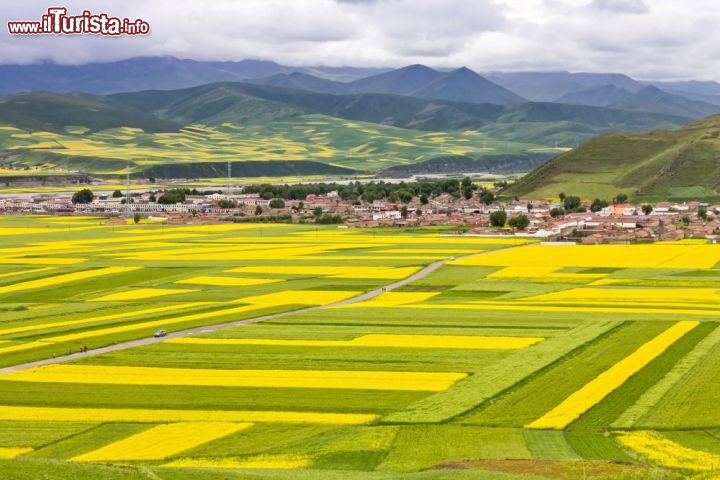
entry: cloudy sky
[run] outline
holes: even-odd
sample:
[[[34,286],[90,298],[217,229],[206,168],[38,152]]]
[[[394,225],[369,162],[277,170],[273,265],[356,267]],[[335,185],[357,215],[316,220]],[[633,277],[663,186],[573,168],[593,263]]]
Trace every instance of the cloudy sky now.
[[[310,65],[396,67],[417,63],[443,68],[468,67],[478,71],[557,70],[626,73],[638,79],[692,79],[720,81],[720,9],[715,0],[291,0],[126,0],[120,1],[74,0],[42,2],[28,0],[4,2],[0,16],[6,21],[39,20],[49,7],[61,4],[76,16],[84,10],[132,19],[141,18],[151,24],[151,33],[145,37],[122,37],[41,35],[35,36],[10,35],[5,27],[0,38],[0,63],[30,63],[47,60],[65,64],[118,60],[135,56],[165,55],[202,60],[240,60],[246,58],[268,59],[287,65]]]

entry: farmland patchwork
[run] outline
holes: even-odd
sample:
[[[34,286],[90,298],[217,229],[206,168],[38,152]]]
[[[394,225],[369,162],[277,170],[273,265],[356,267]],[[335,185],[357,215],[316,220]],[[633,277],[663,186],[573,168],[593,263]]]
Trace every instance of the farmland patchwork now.
[[[510,238],[479,238],[414,231],[357,231],[315,226],[221,225],[216,226],[102,225],[100,220],[33,216],[0,220],[0,265],[0,367],[10,367],[48,358],[65,361],[0,373],[0,466],[11,470],[25,460],[63,462],[80,469],[96,464],[124,464],[170,479],[206,470],[224,478],[247,473],[299,479],[352,472],[386,478],[428,470],[439,478],[469,468],[532,474],[521,465],[531,459],[551,462],[571,479],[578,462],[636,479],[657,473],[671,479],[712,470],[720,457],[718,393],[714,387],[720,379],[719,248],[699,241],[647,245],[551,246]],[[427,275],[393,289],[385,289],[441,258],[449,263]],[[144,345],[91,356],[96,348],[137,339],[148,339]],[[372,290],[376,296],[352,303],[345,302]],[[159,328],[168,331],[168,338],[151,339]]]

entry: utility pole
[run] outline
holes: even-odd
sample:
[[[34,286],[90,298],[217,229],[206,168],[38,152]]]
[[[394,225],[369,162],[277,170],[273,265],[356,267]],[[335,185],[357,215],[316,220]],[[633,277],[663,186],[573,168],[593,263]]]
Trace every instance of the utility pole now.
[[[126,162],[126,193],[125,210],[125,214],[126,218],[131,218],[132,214],[131,215],[130,196],[130,170],[129,163]]]
[[[227,192],[226,194],[228,198],[229,199],[231,191],[231,160],[227,160]]]

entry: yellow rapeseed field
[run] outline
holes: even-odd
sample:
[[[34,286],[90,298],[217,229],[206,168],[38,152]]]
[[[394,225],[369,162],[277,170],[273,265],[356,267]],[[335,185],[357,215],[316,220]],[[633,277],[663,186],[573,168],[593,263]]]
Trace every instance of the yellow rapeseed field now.
[[[206,304],[205,302],[198,302],[194,303],[186,303],[159,307],[129,311],[115,314],[105,315],[74,320],[36,324],[0,329],[0,336],[22,332],[39,330],[76,325],[94,323],[131,317],[148,315],[176,310],[182,310]]]
[[[280,282],[285,280],[281,279],[270,279],[250,278],[236,277],[214,276],[197,276],[191,278],[180,280],[174,283],[181,284],[217,286],[246,286],[259,285]]]
[[[137,289],[129,290],[90,299],[89,301],[101,302],[139,300],[141,299],[154,298],[161,296],[174,295],[199,291],[195,289],[171,289],[149,288],[143,288],[141,289]]]
[[[564,429],[583,414],[628,380],[632,376],[665,351],[670,346],[688,332],[700,324],[696,321],[680,321],[640,347],[631,354],[620,361],[572,394],[557,406],[543,416],[526,426],[526,428],[541,429]]]
[[[56,269],[56,267],[42,267],[40,268],[11,272],[4,273],[0,274],[0,278],[6,278],[11,276],[15,276],[28,274],[35,273],[39,273]]]
[[[370,423],[378,418],[374,414],[360,414],[278,411],[185,410],[163,409],[80,408],[46,407],[0,406],[0,420],[112,422],[160,423],[181,422],[222,422],[283,423],[307,423],[349,425],[360,425]]]
[[[402,279],[416,272],[418,267],[406,267],[396,268],[388,267],[340,266],[288,265],[286,266],[253,266],[241,267],[229,270],[230,273],[257,273],[287,275],[298,275],[331,276],[337,278],[357,278],[380,279]]]
[[[393,307],[413,303],[422,302],[430,298],[439,294],[441,292],[385,292],[370,300],[363,302],[346,305],[341,308],[355,308],[378,307]]]
[[[302,370],[233,370],[106,366],[55,364],[10,373],[1,377],[5,381],[15,381],[61,383],[120,384],[216,386],[241,387],[298,388],[357,389],[382,390],[430,391],[442,391],[468,375],[464,373],[364,371]]]
[[[162,466],[167,467],[213,468],[232,468],[255,469],[293,469],[309,467],[313,462],[312,456],[302,454],[264,454],[250,457],[240,458],[187,458],[176,460]]]
[[[538,337],[508,337],[445,335],[411,335],[389,334],[368,334],[349,340],[289,340],[244,338],[240,339],[224,339],[183,337],[169,340],[168,343],[208,345],[258,345],[324,347],[379,347],[402,348],[465,349],[516,349],[528,347],[545,339]]]
[[[657,464],[666,467],[703,471],[708,470],[717,470],[720,466],[720,455],[692,449],[681,445],[653,431],[627,431],[619,434],[617,438],[620,443],[633,451]]]
[[[286,290],[262,295],[239,298],[238,302],[247,303],[264,307],[299,304],[306,305],[321,305],[335,303],[361,294],[363,292],[353,291],[336,291],[314,290]]]
[[[137,434],[128,437],[87,453],[71,458],[71,461],[91,462],[110,461],[161,460],[202,444],[251,427],[253,423],[207,422],[186,422],[159,425]]]
[[[531,245],[524,248],[495,251],[476,256],[455,260],[450,264],[476,266],[511,266],[522,265],[528,267],[595,267],[618,268],[657,268],[706,269],[711,268],[720,261],[720,249],[710,244],[694,244],[658,243],[656,244],[614,245]]]
[[[10,458],[14,458],[21,455],[32,452],[34,448],[26,447],[0,447],[0,458],[4,458],[6,459]]]
[[[52,286],[101,276],[127,272],[140,269],[143,267],[106,267],[104,268],[94,269],[59,275],[51,277],[18,283],[0,287],[0,294],[32,289]]]

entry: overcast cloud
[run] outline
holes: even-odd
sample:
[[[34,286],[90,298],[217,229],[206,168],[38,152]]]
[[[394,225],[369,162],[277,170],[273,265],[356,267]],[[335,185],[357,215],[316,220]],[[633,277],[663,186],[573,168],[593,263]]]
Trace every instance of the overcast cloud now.
[[[39,20],[49,7],[62,3],[75,16],[85,10],[133,19],[141,18],[152,25],[149,36],[120,37],[40,35],[36,36],[10,35],[5,27],[0,38],[0,63],[32,63],[40,61],[73,64],[95,61],[113,61],[136,56],[169,55],[200,60],[239,60],[247,58],[269,59],[286,65],[398,67],[419,62],[439,69],[466,66],[478,71],[555,70],[626,73],[638,79],[683,79],[720,80],[720,9],[714,0],[512,0],[205,0],[126,0],[122,1],[74,0],[44,3],[35,0],[3,4],[2,21]]]

